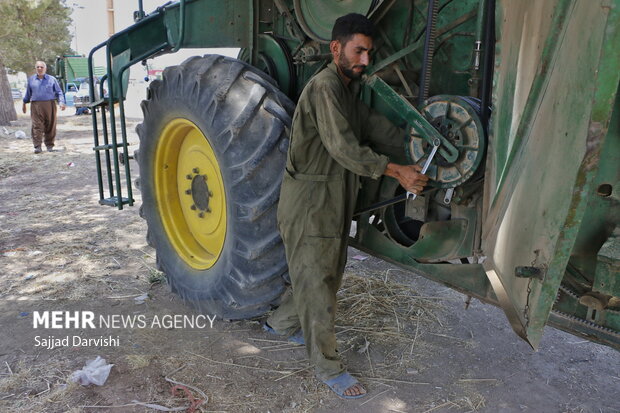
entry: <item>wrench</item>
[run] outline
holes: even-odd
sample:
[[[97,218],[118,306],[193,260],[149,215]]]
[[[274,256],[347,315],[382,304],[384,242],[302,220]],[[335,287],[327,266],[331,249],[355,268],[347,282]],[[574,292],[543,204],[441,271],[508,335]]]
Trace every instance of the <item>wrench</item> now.
[[[376,203],[365,208],[361,210],[355,212],[353,216],[356,216],[368,212],[372,211],[409,199],[414,200],[418,196],[414,193],[408,191],[404,194],[402,194],[394,198]],[[437,151],[440,146],[441,142],[439,138],[435,138],[432,143],[433,143],[433,147],[426,161],[425,162],[421,171],[422,175],[426,173]]]
[[[441,143],[440,139],[439,138],[435,138],[432,143],[433,143],[433,147],[427,159],[424,164],[421,173],[425,175],[439,147]],[[406,193],[406,199],[415,200],[417,196],[416,194],[408,191]]]

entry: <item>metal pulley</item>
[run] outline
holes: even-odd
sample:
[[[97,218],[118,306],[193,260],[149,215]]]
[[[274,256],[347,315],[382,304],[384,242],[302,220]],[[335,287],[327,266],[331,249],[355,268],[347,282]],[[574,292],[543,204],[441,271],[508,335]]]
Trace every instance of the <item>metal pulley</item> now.
[[[438,152],[426,175],[433,181],[432,185],[439,188],[453,188],[462,184],[471,178],[481,164],[484,158],[486,145],[485,131],[479,116],[479,105],[477,99],[450,95],[440,95],[429,98],[421,111],[425,118],[459,151],[456,160],[448,161]],[[430,153],[432,146],[421,136],[412,135],[408,147],[408,153],[411,163],[418,163]]]
[[[292,95],[295,89],[296,75],[291,54],[285,42],[279,38],[270,34],[258,34],[258,60],[255,65],[259,69],[266,73],[277,82],[280,89],[289,96]],[[241,49],[238,58],[243,61],[250,62],[250,57],[248,49]]]

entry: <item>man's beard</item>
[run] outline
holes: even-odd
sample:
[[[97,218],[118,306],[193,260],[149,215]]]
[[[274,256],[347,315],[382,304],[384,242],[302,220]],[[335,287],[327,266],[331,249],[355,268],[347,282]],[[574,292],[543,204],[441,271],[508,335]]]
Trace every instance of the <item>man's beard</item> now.
[[[352,66],[348,59],[342,54],[341,54],[338,61],[338,66],[343,74],[350,79],[357,79],[361,78],[362,74],[364,73],[366,66],[362,65]],[[358,74],[352,70],[356,67],[359,67],[363,69]]]

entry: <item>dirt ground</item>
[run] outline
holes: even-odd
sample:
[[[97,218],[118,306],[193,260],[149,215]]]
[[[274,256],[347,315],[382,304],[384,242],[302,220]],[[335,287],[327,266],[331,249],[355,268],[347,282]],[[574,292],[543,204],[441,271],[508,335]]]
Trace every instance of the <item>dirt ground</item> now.
[[[171,315],[192,317],[196,314],[168,289],[162,274],[155,269],[154,251],[145,243],[146,224],[138,217],[138,206],[120,210],[99,206],[90,116],[71,116],[70,109],[59,118],[57,152],[33,155],[28,117],[24,115],[0,135],[0,412],[126,412],[171,411],[225,412],[620,412],[620,353],[548,327],[539,350],[533,351],[513,333],[501,310],[474,300],[466,311],[464,295],[351,249],[337,325],[340,350],[350,369],[367,387],[369,396],[352,402],[339,399],[314,377],[303,348],[262,332],[259,320],[229,322],[218,319],[199,327],[148,324]],[[90,311],[97,316],[141,316],[148,326],[52,329],[34,326],[34,311]],[[114,365],[105,385],[85,387],[70,381],[71,374],[99,355]],[[119,345],[106,346],[95,342],[49,348],[40,341],[51,336],[90,339],[114,337]],[[129,120],[130,141],[136,143],[135,118]],[[204,400],[194,409],[187,409],[194,398]],[[13,132],[23,130],[28,137],[18,140]],[[174,396],[170,390],[180,382],[181,389]]]

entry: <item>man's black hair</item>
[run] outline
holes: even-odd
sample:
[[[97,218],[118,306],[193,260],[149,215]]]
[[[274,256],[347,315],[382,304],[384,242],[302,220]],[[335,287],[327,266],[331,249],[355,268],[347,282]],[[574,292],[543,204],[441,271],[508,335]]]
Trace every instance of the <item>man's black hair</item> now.
[[[375,28],[373,23],[365,16],[357,13],[351,13],[338,18],[335,23],[332,30],[332,36],[331,40],[337,40],[344,44],[355,34],[362,34],[372,38],[375,34]]]

